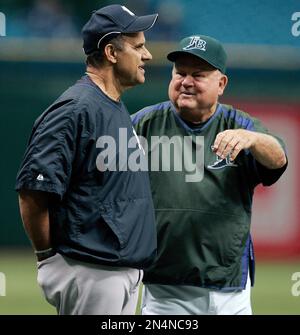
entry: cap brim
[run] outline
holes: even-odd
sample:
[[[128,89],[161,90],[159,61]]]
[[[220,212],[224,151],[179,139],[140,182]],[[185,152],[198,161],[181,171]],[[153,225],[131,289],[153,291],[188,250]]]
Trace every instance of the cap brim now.
[[[216,65],[211,62],[204,57],[202,57],[198,54],[194,53],[191,51],[185,51],[180,50],[171,52],[167,55],[167,59],[172,62],[175,62],[179,56],[184,55],[191,55],[199,59],[203,60],[212,66],[217,69],[219,69]]]
[[[136,17],[138,18],[125,29],[124,29],[123,33],[132,33],[149,30],[151,28],[152,28],[156,21],[158,16],[158,14],[153,14],[149,15]]]
[[[205,60],[207,60],[203,58],[198,55],[193,53],[194,52],[188,51],[176,50],[178,51],[173,51],[168,54],[167,55],[168,60],[172,62],[175,62],[178,57],[182,55],[193,55],[198,58],[200,58]]]

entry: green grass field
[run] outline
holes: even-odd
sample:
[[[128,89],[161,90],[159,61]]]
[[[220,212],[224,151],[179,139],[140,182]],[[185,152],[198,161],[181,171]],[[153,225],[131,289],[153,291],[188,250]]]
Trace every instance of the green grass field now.
[[[56,314],[56,310],[44,300],[42,293],[36,282],[36,272],[35,259],[31,251],[27,250],[12,251],[0,250],[0,272],[4,273],[6,278],[6,296],[0,296],[0,315],[41,314]],[[291,290],[293,283],[291,277],[294,272],[300,272],[300,259],[298,262],[274,263],[258,263],[256,269],[256,284],[252,291],[252,302],[254,314],[264,314],[268,315],[273,314],[300,314],[300,296],[296,297],[292,295]]]

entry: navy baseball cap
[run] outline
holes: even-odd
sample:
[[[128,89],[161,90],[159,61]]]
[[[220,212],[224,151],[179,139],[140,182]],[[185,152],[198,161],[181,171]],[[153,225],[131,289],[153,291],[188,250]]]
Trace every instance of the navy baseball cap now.
[[[93,12],[92,16],[82,29],[83,43],[83,47],[85,54],[89,54],[99,49],[101,43],[109,41],[112,38],[122,33],[134,33],[149,30],[155,23],[159,14],[154,14],[143,16],[138,16],[136,15],[126,7],[121,5],[110,5]]]
[[[217,40],[211,37],[203,35],[195,35],[184,38],[180,41],[178,47],[167,55],[168,60],[175,62],[178,56],[182,54],[192,54],[195,56],[204,60],[225,74],[226,70],[226,64],[227,56],[225,51],[221,43]]]

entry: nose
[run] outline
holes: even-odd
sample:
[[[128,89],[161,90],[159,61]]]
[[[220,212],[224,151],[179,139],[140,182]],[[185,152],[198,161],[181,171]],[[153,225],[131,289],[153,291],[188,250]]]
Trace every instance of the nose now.
[[[146,47],[144,47],[144,51],[142,55],[142,59],[145,61],[152,60],[153,56],[152,58],[152,55]]]
[[[182,85],[185,87],[188,87],[193,86],[193,77],[190,75],[186,75],[182,81]]]

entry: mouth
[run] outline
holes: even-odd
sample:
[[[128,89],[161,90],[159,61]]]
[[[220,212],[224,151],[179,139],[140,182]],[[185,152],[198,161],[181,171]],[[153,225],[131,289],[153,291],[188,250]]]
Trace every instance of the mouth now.
[[[187,97],[193,96],[196,94],[186,91],[184,91],[179,94],[183,96],[189,96]]]
[[[141,72],[145,73],[144,65],[142,65],[138,67],[140,71],[143,71]]]

